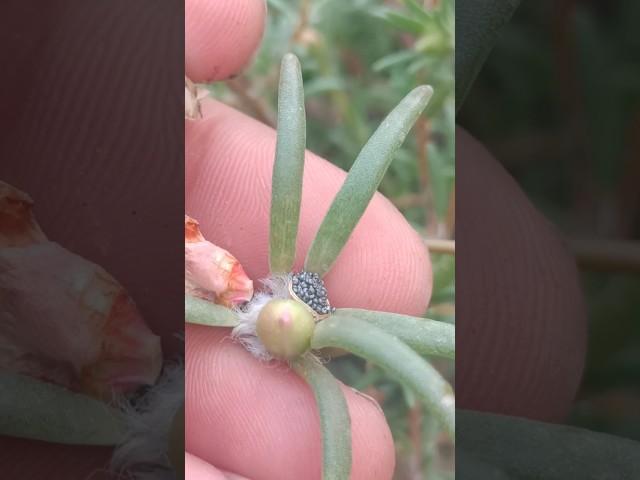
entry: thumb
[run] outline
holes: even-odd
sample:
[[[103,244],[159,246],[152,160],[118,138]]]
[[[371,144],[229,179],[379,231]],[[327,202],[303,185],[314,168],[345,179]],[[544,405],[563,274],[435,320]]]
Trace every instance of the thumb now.
[[[254,279],[264,278],[268,273],[269,208],[271,200],[271,178],[276,136],[272,129],[216,101],[206,100],[203,104],[204,119],[187,123],[185,137],[186,213],[199,221],[205,237],[230,252],[239,259],[249,276]],[[381,195],[376,194],[331,271],[325,278],[332,304],[338,307],[366,308],[422,316],[427,306],[431,290],[431,267],[426,248],[419,236],[392,204]],[[313,238],[335,195],[344,181],[346,173],[313,153],[306,153],[303,191],[295,268],[300,269]]]

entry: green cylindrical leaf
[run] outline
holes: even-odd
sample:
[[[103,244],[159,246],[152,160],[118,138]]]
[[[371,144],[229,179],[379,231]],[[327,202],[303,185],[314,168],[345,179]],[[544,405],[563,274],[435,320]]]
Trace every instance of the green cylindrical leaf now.
[[[409,131],[427,104],[433,92],[430,86],[421,86],[411,91],[386,118],[367,142],[353,164],[341,189],[336,196],[317,233],[306,258],[305,269],[323,275],[327,273],[342,250],[356,225],[366,209],[393,158],[394,154],[401,145]]]
[[[319,410],[323,450],[323,461],[322,480],[348,480],[350,476],[352,458],[351,439],[350,416],[345,398],[338,382],[328,370],[324,367],[311,355],[306,355],[292,363],[292,367],[300,376],[306,380],[313,390]]]
[[[235,327],[238,323],[237,315],[231,310],[227,308],[199,298],[185,295],[185,322],[187,323],[210,326],[217,327]]]
[[[519,418],[472,411],[458,410],[459,430],[457,448],[457,465],[460,478],[527,480],[541,479],[550,480],[578,479],[583,480],[622,479],[640,479],[640,443],[629,439],[559,424],[551,424]],[[480,461],[485,466],[484,470],[493,472],[492,477],[476,470]],[[471,465],[467,459],[472,459]]]
[[[459,110],[470,88],[495,44],[503,26],[508,22],[520,3],[520,0],[456,0],[456,53],[455,57],[456,111]]]
[[[339,309],[332,315],[338,319],[348,317],[357,318],[373,325],[398,338],[419,353],[453,359],[455,358],[455,326],[439,321],[391,313],[356,309]]]
[[[435,416],[453,439],[455,434],[455,402],[452,388],[430,364],[403,342],[372,324],[356,318],[344,316],[338,318],[332,316],[318,323],[312,341],[312,348],[317,349],[332,347],[347,350],[376,364],[389,372],[392,376],[415,392],[429,412]]]
[[[25,376],[7,373],[1,373],[0,381],[0,435],[32,439],[55,443],[82,445],[115,445],[122,441],[126,431],[124,420],[120,413],[102,402],[85,395],[73,393],[62,387],[47,383]]]
[[[292,54],[286,54],[281,65],[278,101],[277,139],[272,181],[271,215],[270,226],[270,268],[272,273],[285,273],[291,271],[294,262],[300,210],[306,139],[306,127],[303,84],[299,60]]]

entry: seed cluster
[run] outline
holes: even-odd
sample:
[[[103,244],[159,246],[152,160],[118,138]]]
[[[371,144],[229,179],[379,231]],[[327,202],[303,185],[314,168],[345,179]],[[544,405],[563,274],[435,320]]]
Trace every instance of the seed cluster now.
[[[294,293],[305,303],[316,312],[322,315],[332,313],[336,309],[331,307],[327,296],[327,292],[323,282],[319,275],[315,273],[303,271],[292,275],[292,288]]]

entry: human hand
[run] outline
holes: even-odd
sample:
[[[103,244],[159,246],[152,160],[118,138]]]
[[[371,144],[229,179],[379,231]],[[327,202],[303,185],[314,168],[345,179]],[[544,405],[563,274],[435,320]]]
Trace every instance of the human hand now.
[[[183,4],[170,0],[114,0],[108,3],[82,0],[10,0],[0,6],[0,57],[6,66],[0,97],[4,123],[0,129],[0,179],[28,193],[35,200],[34,215],[49,239],[103,267],[122,284],[138,306],[146,323],[163,339],[163,352],[170,356],[183,349],[182,342],[174,336],[183,329],[182,275],[183,167],[182,92],[177,89],[183,73]],[[105,477],[113,448],[55,444],[0,436],[0,463],[3,477],[19,480],[36,478],[100,480]]]
[[[186,325],[186,472],[189,479],[224,478],[219,468],[254,479],[275,480],[319,478],[321,467],[321,437],[315,400],[308,386],[286,367],[262,364],[228,338],[228,330]],[[268,249],[270,188],[275,142],[273,130],[214,100],[204,100],[202,107],[203,119],[185,124],[186,214],[198,220],[205,238],[236,255],[250,277],[257,281],[268,274]],[[380,195],[376,196],[326,280],[332,304],[420,315],[424,312],[431,292],[431,268],[423,242],[395,208]],[[217,80],[236,73],[243,63],[234,55],[239,51],[249,55],[257,43],[256,25],[262,25],[264,13],[263,2],[255,0],[242,2],[193,0],[187,3],[186,74],[195,82]],[[394,466],[394,447],[388,427],[378,405],[344,386],[352,421],[353,457],[352,479],[391,479]],[[299,267],[324,214],[346,176],[344,172],[309,152],[306,159],[296,269]],[[232,31],[223,29],[231,17],[238,21]],[[235,54],[228,60],[229,50]]]
[[[569,412],[581,378],[585,360],[587,326],[585,309],[574,259],[555,230],[533,206],[516,183],[482,144],[460,127],[456,132],[456,184],[458,213],[456,260],[459,266],[456,284],[458,295],[456,305],[457,332],[456,339],[456,407],[524,417],[545,421],[563,421]],[[464,436],[464,425],[459,425],[460,431]]]

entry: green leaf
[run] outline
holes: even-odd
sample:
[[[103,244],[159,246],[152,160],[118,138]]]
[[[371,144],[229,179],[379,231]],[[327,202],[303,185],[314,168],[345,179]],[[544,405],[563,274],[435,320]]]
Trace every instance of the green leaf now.
[[[461,410],[457,410],[459,434],[456,448],[459,478],[476,478],[522,480],[532,480],[536,479],[555,480],[577,479],[584,480],[613,479],[640,479],[640,443],[619,437],[567,426],[551,424],[519,418]],[[484,465],[484,470],[491,472],[492,476],[475,476],[477,465]]]
[[[426,24],[406,14],[394,11],[388,11],[385,16],[385,19],[393,26],[401,30],[401,31],[415,35],[420,35],[424,31]]]
[[[272,180],[270,235],[270,268],[272,273],[286,273],[292,270],[294,263],[300,211],[306,139],[306,127],[303,84],[299,61],[295,55],[288,54],[282,59],[278,99],[277,142]]]
[[[404,0],[404,3],[413,15],[420,19],[424,22],[428,22],[432,20],[433,13],[427,10],[423,5],[419,4],[417,0]]]
[[[429,412],[436,418],[453,439],[455,435],[455,404],[452,388],[430,364],[399,339],[372,324],[356,318],[332,316],[318,323],[312,339],[312,348],[317,349],[332,347],[347,350],[378,365],[399,381],[413,390]]]
[[[339,255],[356,225],[363,214],[380,183],[396,152],[420,114],[427,104],[433,92],[430,86],[420,86],[408,94],[393,111],[389,114],[367,142],[353,164],[342,187],[336,196],[317,233],[306,258],[305,269],[323,275],[327,273]]]
[[[520,0],[457,0],[456,7],[456,50],[455,60],[456,98],[456,110],[459,110],[470,88],[495,44],[503,27],[509,20],[520,3]]]
[[[185,295],[185,322],[194,324],[217,327],[235,327],[238,323],[237,315],[231,310],[227,308],[199,298]]]
[[[455,358],[455,327],[450,324],[433,320],[385,312],[381,312],[357,309],[338,309],[332,316],[338,319],[347,318],[355,318],[365,321],[398,338],[419,353],[453,359]]]
[[[348,480],[350,476],[352,458],[350,418],[346,400],[338,382],[328,370],[324,367],[311,355],[306,355],[291,364],[294,369],[311,387],[314,393],[318,407],[322,434],[323,456],[322,480]]]
[[[111,446],[121,442],[126,432],[125,423],[120,412],[95,399],[81,394],[73,393],[62,387],[37,380],[30,377],[8,373],[0,373],[0,435],[4,435],[64,444]]]
[[[412,50],[402,50],[404,51],[395,52],[387,55],[381,58],[375,62],[372,66],[372,71],[378,72],[386,69],[396,65],[404,63],[416,58],[417,54]]]

